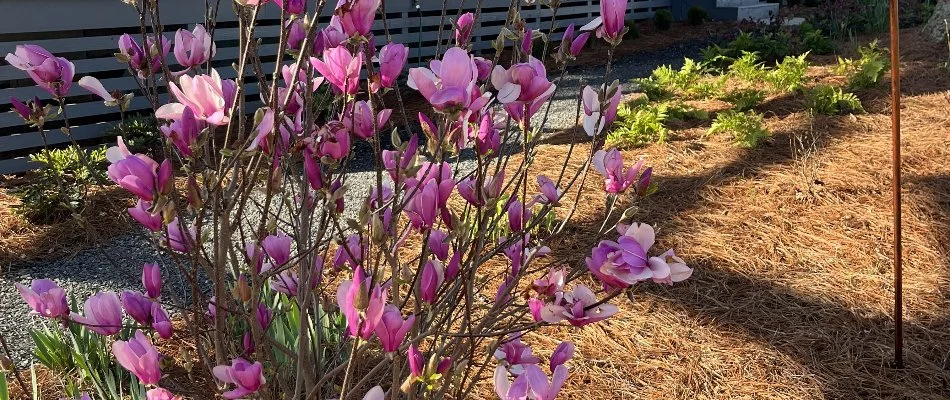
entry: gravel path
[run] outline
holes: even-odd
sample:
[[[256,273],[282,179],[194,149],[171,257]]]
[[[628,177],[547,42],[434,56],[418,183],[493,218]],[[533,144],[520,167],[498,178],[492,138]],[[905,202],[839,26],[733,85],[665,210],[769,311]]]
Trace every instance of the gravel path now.
[[[28,332],[32,320],[40,318],[31,315],[14,286],[16,282],[28,284],[31,279],[48,278],[55,280],[80,303],[91,294],[103,290],[141,290],[140,274],[142,263],[159,262],[163,268],[163,273],[170,282],[166,284],[178,293],[186,293],[184,280],[172,271],[173,263],[150,245],[145,232],[135,232],[108,239],[100,249],[91,248],[57,261],[28,262],[13,266],[0,280],[0,330],[11,348],[13,359],[20,365],[29,364],[32,345]],[[615,62],[611,79],[619,79],[623,84],[633,78],[648,76],[657,65],[669,64],[678,68],[685,57],[696,57],[707,43],[690,42],[672,46],[660,52],[633,54],[620,58]],[[588,84],[601,84],[604,72],[603,67],[573,70],[561,82],[552,106],[546,127],[548,132],[573,127],[576,121],[577,96],[581,87]],[[375,182],[371,153],[357,149],[357,154],[370,154],[354,161],[355,170],[349,178],[348,204],[357,205]],[[471,157],[463,154],[460,165],[463,169],[472,167]],[[248,221],[258,221],[260,216],[249,216]],[[120,267],[115,268],[110,258]]]

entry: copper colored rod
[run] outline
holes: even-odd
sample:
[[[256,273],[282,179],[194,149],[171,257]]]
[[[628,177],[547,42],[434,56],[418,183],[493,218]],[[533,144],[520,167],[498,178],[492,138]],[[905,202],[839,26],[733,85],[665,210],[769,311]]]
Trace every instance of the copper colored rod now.
[[[900,62],[898,0],[890,0],[889,12],[890,16],[891,87],[892,133],[892,174],[894,247],[894,318],[895,322],[894,345],[895,368],[903,368],[903,328],[902,305],[902,266],[901,181],[901,152],[900,113],[901,94],[900,83]]]

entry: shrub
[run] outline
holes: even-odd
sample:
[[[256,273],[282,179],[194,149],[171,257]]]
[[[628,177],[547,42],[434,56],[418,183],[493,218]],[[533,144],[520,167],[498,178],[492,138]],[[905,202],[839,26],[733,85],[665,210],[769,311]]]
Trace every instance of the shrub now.
[[[887,49],[880,48],[876,40],[867,45],[859,47],[860,58],[856,60],[838,58],[838,66],[835,72],[846,75],[847,81],[847,87],[851,90],[857,90],[875,87],[879,85],[883,77],[890,70],[890,63]]]
[[[764,119],[762,115],[752,112],[741,112],[733,110],[728,110],[718,114],[707,133],[709,135],[720,133],[729,133],[733,136],[733,141],[737,146],[745,148],[754,148],[764,139],[768,137],[769,133],[763,126]]]
[[[648,105],[633,107],[626,105],[621,106],[618,112],[618,118],[614,130],[609,133],[606,140],[607,146],[622,148],[637,147],[652,143],[662,143],[668,138],[669,131],[664,124],[668,117],[668,106],[663,103],[658,105]]]
[[[656,27],[659,31],[665,31],[669,30],[671,26],[673,21],[673,17],[671,11],[666,9],[662,9],[655,12],[653,20]]]
[[[742,55],[733,62],[729,67],[729,72],[730,74],[747,82],[756,83],[762,80],[767,73],[762,62],[759,61],[758,54],[754,52],[749,52],[743,51]]]
[[[633,80],[639,87],[642,92],[645,93],[650,100],[657,101],[669,98],[676,91],[688,92],[702,77],[702,67],[693,60],[685,57],[683,66],[677,70],[668,65],[663,65],[654,69],[649,78],[638,78]]]
[[[687,14],[687,21],[689,25],[696,26],[702,25],[705,21],[709,19],[709,14],[705,9],[697,5],[693,5],[695,6],[690,7]]]
[[[63,149],[55,149],[34,154],[30,156],[31,161],[44,164],[35,173],[28,183],[16,188],[13,193],[19,197],[22,203],[15,208],[19,214],[34,222],[47,223],[69,216],[72,210],[82,208],[88,185],[96,182],[105,181],[105,147],[84,154],[86,159],[92,168],[91,172],[82,161],[81,156],[85,151],[74,145]]]
[[[805,23],[800,26],[800,31],[802,43],[807,51],[814,54],[822,55],[831,54],[835,49],[832,40],[823,34],[821,30],[814,28],[811,24]]]
[[[804,79],[809,67],[809,63],[806,59],[808,52],[797,57],[789,56],[785,57],[782,62],[777,64],[775,69],[769,71],[765,76],[766,81],[772,86],[775,91],[782,92],[791,92],[796,91],[804,85]]]
[[[138,153],[154,154],[161,148],[163,136],[159,129],[157,120],[153,117],[144,116],[129,118],[124,122],[109,129],[109,136],[122,136],[126,144],[130,151]]]
[[[810,91],[808,101],[809,109],[816,113],[830,115],[846,113],[863,112],[864,110],[860,100],[852,93],[843,91],[842,89],[827,85],[818,85]]]
[[[765,92],[755,89],[738,89],[730,92],[721,98],[721,100],[731,103],[737,111],[742,111],[751,110],[762,102],[765,98]]]
[[[641,34],[640,35],[639,25],[636,20],[629,19],[631,20],[624,20],[624,24],[628,29],[627,34],[623,37],[630,39],[635,39],[639,38]]]

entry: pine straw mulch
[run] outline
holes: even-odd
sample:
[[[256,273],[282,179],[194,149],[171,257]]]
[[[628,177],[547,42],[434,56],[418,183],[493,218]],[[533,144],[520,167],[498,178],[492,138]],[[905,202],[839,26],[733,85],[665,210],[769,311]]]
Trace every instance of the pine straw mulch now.
[[[937,399],[950,397],[950,270],[950,99],[950,73],[939,68],[939,46],[926,44],[917,30],[904,30],[903,135],[905,370],[892,369],[893,302],[890,131],[887,85],[859,93],[869,114],[850,116],[809,116],[799,98],[771,98],[761,108],[773,138],[755,150],[733,148],[726,137],[701,138],[709,125],[680,130],[671,143],[623,152],[628,160],[643,154],[654,167],[659,192],[642,203],[637,219],[657,226],[659,251],[674,247],[696,270],[691,280],[670,288],[646,283],[636,288],[632,300],[618,301],[621,311],[615,317],[581,330],[550,328],[528,336],[525,341],[547,356],[561,340],[574,340],[578,349],[563,397],[723,399],[746,398],[884,398]],[[596,236],[603,205],[599,176],[593,175],[571,231],[550,247],[569,263],[581,266]],[[537,165],[558,165],[564,154],[564,136],[541,148]],[[832,79],[829,67],[813,68],[816,83]]]

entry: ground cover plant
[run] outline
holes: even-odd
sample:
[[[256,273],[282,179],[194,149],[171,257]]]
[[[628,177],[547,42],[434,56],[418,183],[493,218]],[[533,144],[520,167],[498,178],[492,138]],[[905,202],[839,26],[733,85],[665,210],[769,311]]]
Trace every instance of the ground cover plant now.
[[[264,105],[251,111],[242,94],[251,83],[223,78],[215,68],[214,7],[208,8],[202,24],[175,32],[174,44],[163,35],[158,2],[129,3],[140,15],[143,30],[120,36],[116,58],[133,72],[159,123],[167,158],[135,152],[121,136],[104,153],[108,178],[137,199],[127,214],[149,232],[154,245],[170,256],[171,262],[143,264],[140,290],[101,291],[83,300],[73,298],[52,280],[38,278],[16,286],[23,298],[47,323],[32,330],[38,361],[62,377],[65,397],[170,399],[177,395],[167,385],[163,349],[178,347],[191,372],[211,377],[224,398],[467,398],[486,381],[501,399],[554,399],[566,381],[575,346],[566,340],[541,361],[525,336],[545,326],[586,326],[612,317],[618,308],[610,302],[641,282],[672,284],[687,279],[693,271],[675,252],[655,250],[653,226],[635,221],[635,202],[654,192],[651,167],[600,144],[617,115],[623,88],[610,77],[614,51],[625,35],[626,0],[602,1],[599,37],[610,46],[603,81],[576,94],[583,105],[582,123],[592,142],[571,147],[557,175],[529,174],[544,125],[537,124],[567,68],[583,51],[591,35],[568,28],[558,46],[532,46],[536,38],[553,33],[529,30],[517,11],[511,13],[489,59],[470,54],[477,13],[463,13],[453,19],[454,42],[424,67],[410,68],[405,83],[430,105],[416,116],[421,130],[409,125],[400,95],[388,105],[386,93],[399,93],[410,48],[371,35],[381,2],[377,0],[341,0],[327,26],[313,22],[326,1],[236,2],[243,52],[234,65],[240,77],[261,66],[253,28],[263,8],[279,7],[283,29],[275,68],[257,82]],[[36,45],[24,44],[6,56],[6,61],[32,78],[54,101],[18,102],[17,113],[41,133],[54,105],[64,116],[76,66]],[[588,175],[600,174],[607,197],[600,238],[588,245],[589,256],[583,264],[566,265],[546,257],[552,251],[545,243],[564,231],[576,208],[561,203],[583,195]],[[356,143],[373,154],[375,183],[358,199],[356,216],[345,215]],[[110,92],[98,79],[84,75],[77,84],[123,113],[132,93]],[[164,284],[171,270],[187,278],[187,290],[179,292]],[[461,152],[472,152],[477,161],[474,170],[456,167]],[[587,146],[587,162],[569,166],[570,154]],[[549,57],[556,60],[560,79],[543,64]],[[167,82],[172,96],[164,102],[158,82]],[[503,150],[512,143],[525,157]],[[500,60],[505,50],[514,58],[509,64]],[[78,157],[91,172],[94,160]]]

